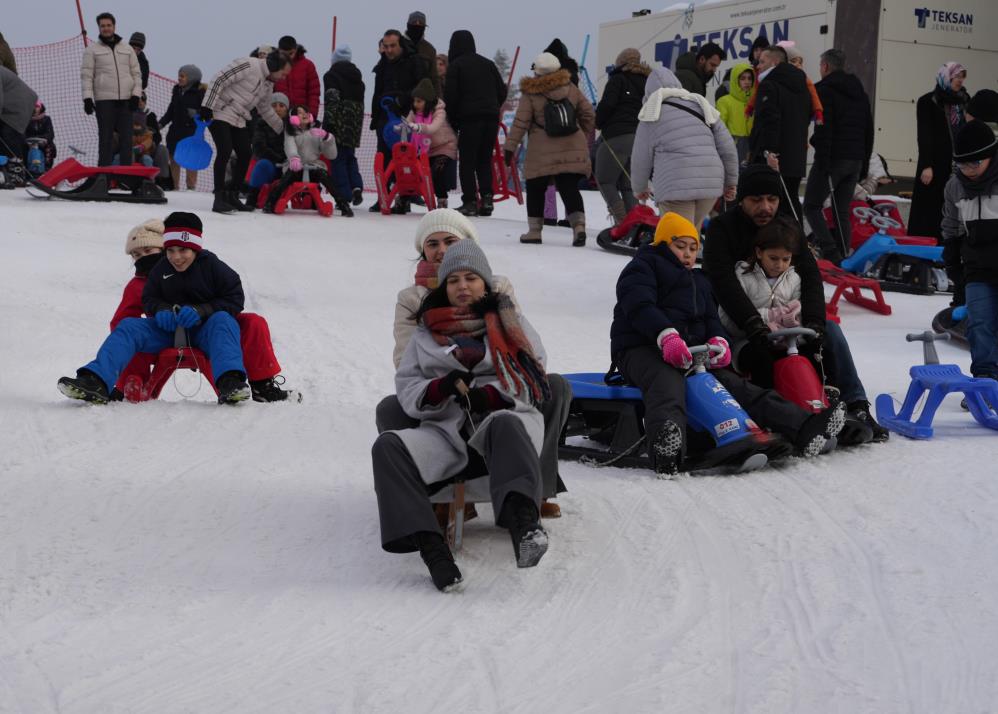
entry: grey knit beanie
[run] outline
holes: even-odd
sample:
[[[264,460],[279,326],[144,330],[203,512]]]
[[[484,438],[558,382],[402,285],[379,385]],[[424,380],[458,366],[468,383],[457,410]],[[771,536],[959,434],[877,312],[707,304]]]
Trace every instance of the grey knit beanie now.
[[[290,102],[288,97],[285,93],[281,92],[273,92],[271,96],[271,105],[278,103],[282,104],[290,108]]]
[[[448,248],[438,271],[438,280],[440,285],[445,285],[448,277],[451,273],[462,270],[474,272],[482,278],[490,292],[493,287],[493,274],[485,254],[476,242],[472,240],[461,240]]]

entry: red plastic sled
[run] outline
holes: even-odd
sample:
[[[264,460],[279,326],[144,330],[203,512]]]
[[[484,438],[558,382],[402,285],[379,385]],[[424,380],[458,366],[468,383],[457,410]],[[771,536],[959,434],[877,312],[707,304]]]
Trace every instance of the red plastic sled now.
[[[502,144],[497,133],[494,149],[492,165],[493,173],[493,202],[499,202],[511,198],[515,198],[519,204],[523,205],[522,189],[519,172],[516,168],[509,167],[504,161]],[[504,138],[507,133],[506,126],[500,123],[499,127]],[[510,185],[510,178],[512,182],[512,189]]]
[[[832,297],[826,304],[826,317],[836,322],[840,322],[838,314],[838,301],[843,297],[851,303],[883,315],[890,315],[892,310],[885,300],[879,282],[871,278],[864,278],[848,272],[838,267],[829,261],[819,259],[817,263],[823,280],[837,287]],[[873,294],[873,298],[862,293],[862,289],[869,289]]]
[[[314,208],[321,216],[330,217],[333,213],[333,204],[322,198],[320,185],[312,182],[304,182],[300,181],[290,184],[274,205],[274,214],[282,216],[289,208],[297,210],[310,210]],[[260,208],[265,204],[270,191],[274,184],[270,184],[261,188],[257,203]]]
[[[177,369],[188,369],[202,372],[212,389],[218,394],[213,378],[211,365],[206,355],[200,349],[189,347],[164,349],[160,352],[148,378],[143,382],[137,377],[131,377],[124,385],[123,392],[128,402],[140,402],[157,399],[166,383]]]
[[[30,181],[30,185],[41,190],[49,197],[56,197],[69,200],[118,201],[138,203],[167,203],[162,187],[156,186],[155,179],[160,172],[159,168],[139,165],[90,167],[81,164],[73,158],[67,158],[37,178]],[[81,182],[78,186],[62,191],[56,187],[64,181],[72,183]],[[116,188],[122,191],[111,191]]]
[[[436,204],[429,162],[427,154],[419,155],[415,143],[399,141],[392,148],[392,159],[385,167],[383,154],[379,152],[375,155],[374,170],[380,210],[383,215],[389,215],[396,196],[421,196],[425,203],[427,210],[435,210]],[[395,181],[390,191],[387,184],[394,176]]]
[[[871,203],[864,201],[851,201],[849,212],[851,228],[851,250],[857,249],[879,230],[895,239],[899,244],[914,245],[937,245],[937,241],[930,237],[909,236],[897,206],[892,200],[878,200]],[[824,209],[823,213],[826,223],[830,230],[836,230],[835,220],[831,207]]]

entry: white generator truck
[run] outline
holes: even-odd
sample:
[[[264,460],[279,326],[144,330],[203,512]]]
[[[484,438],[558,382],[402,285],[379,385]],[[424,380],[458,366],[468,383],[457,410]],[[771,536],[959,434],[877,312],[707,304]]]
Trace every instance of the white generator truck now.
[[[887,160],[891,173],[902,178],[914,176],[917,154],[914,104],[921,95],[933,90],[937,69],[946,61],[958,61],[969,70],[966,85],[971,93],[983,88],[998,89],[998,2],[994,0],[960,0],[932,5],[913,0],[734,0],[685,6],[655,14],[638,11],[632,18],[604,23],[599,28],[599,93],[616,56],[625,47],[636,47],[649,64],[674,68],[676,59],[686,51],[714,41],[728,54],[708,88],[707,97],[713,102],[714,92],[725,72],[736,61],[746,61],[755,37],[764,34],[771,43],[792,39],[805,57],[805,69],[814,82],[819,81],[819,55],[834,46],[847,54],[847,70],[859,76],[872,100],[876,129],[875,148]]]

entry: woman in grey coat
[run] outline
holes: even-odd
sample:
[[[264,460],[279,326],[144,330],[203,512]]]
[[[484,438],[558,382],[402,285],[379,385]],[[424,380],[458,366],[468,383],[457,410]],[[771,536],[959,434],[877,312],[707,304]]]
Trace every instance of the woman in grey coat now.
[[[702,96],[684,90],[675,75],[667,69],[660,67],[653,70],[645,85],[644,104],[638,116],[639,120],[631,156],[632,191],[641,201],[653,194],[662,215],[670,211],[683,216],[699,228],[716,200],[723,194],[726,200],[734,200],[738,176],[737,151],[729,132],[716,109]],[[649,189],[650,179],[654,185]]]
[[[461,575],[444,540],[430,502],[429,491],[465,470],[470,461],[485,462],[496,525],[509,529],[518,567],[536,566],[548,547],[547,535],[540,523],[541,477],[539,455],[544,437],[544,421],[537,405],[550,397],[540,339],[526,320],[518,316],[509,296],[493,291],[493,274],[483,251],[473,240],[458,241],[447,250],[438,272],[440,285],[426,296],[418,315],[419,327],[404,352],[395,380],[398,398],[406,414],[420,422],[418,427],[382,432],[372,448],[374,480],[378,500],[383,550],[400,553],[419,551],[437,588],[444,591],[461,582]]]

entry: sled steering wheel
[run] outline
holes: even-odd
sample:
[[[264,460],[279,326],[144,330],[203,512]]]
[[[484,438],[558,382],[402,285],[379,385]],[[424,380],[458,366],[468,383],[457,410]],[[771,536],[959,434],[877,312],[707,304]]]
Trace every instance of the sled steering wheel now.
[[[853,209],[853,215],[862,222],[866,222],[882,215],[876,210],[868,206],[858,206]]]
[[[870,220],[871,224],[878,229],[885,232],[891,229],[900,229],[903,227],[901,223],[895,219],[889,216],[877,215]]]

